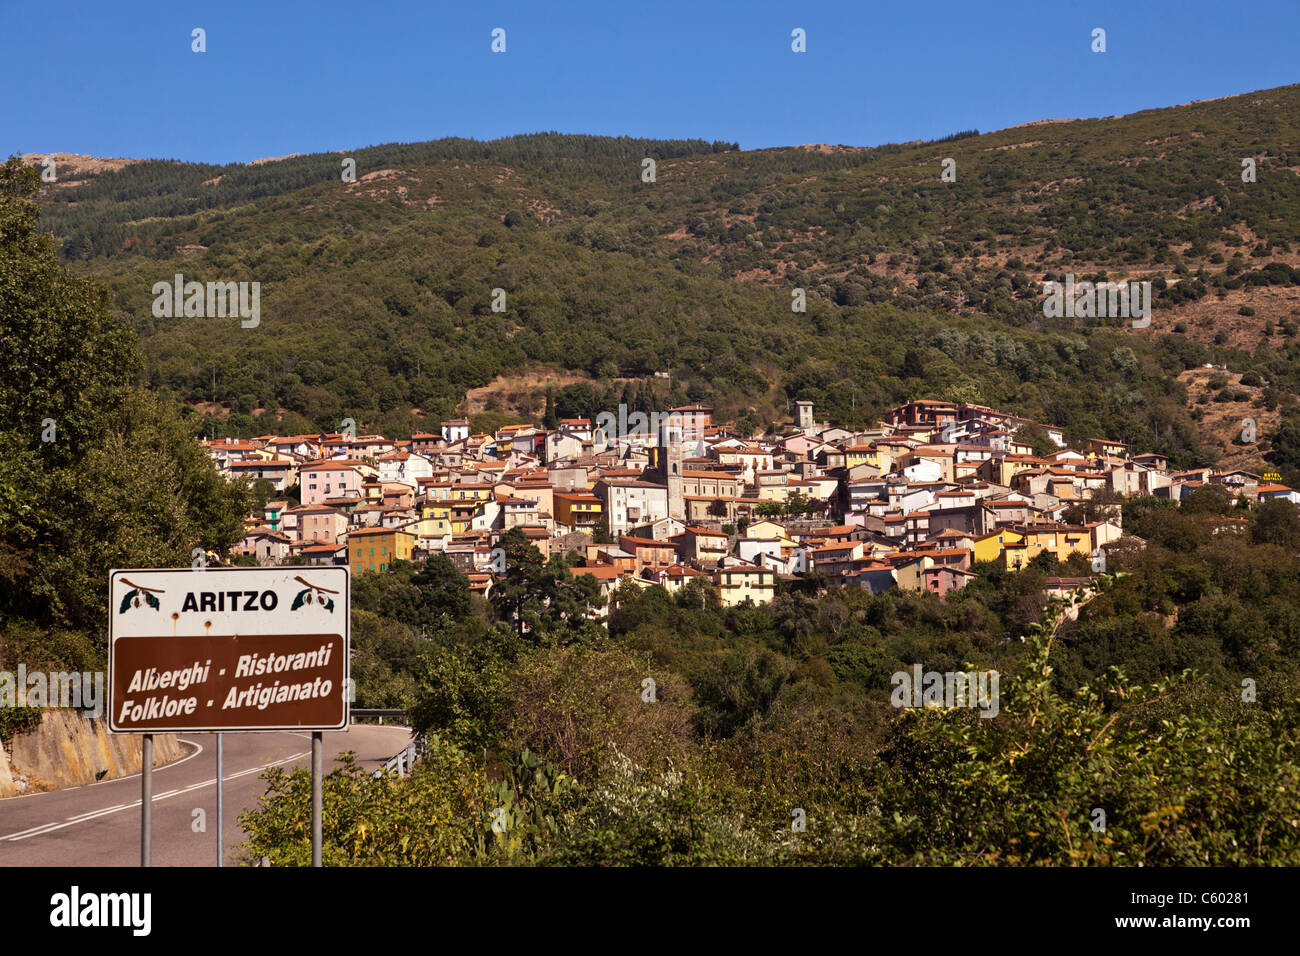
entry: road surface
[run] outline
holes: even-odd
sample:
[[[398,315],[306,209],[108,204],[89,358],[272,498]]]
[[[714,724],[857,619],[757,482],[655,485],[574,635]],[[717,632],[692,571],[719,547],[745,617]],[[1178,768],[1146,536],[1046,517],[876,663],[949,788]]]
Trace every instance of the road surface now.
[[[140,862],[141,775],[135,775],[62,790],[0,799],[0,866],[138,866]],[[216,866],[215,734],[178,734],[193,753],[153,772],[153,817],[152,862],[154,866]],[[237,820],[239,813],[257,806],[266,786],[260,775],[267,767],[310,767],[311,735],[307,732],[224,733],[223,737],[224,839],[227,866],[239,862],[239,845],[247,838]],[[410,741],[408,728],[357,724],[344,731],[323,733],[324,772],[334,768],[333,757],[351,749],[365,769],[376,769]],[[195,832],[196,809],[204,810],[206,832]]]

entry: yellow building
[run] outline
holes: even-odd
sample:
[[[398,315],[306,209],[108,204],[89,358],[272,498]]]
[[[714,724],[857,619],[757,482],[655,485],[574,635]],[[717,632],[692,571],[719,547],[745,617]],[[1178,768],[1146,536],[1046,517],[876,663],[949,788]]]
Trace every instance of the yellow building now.
[[[713,575],[713,579],[718,588],[721,602],[725,606],[733,606],[743,603],[747,598],[755,604],[771,603],[775,595],[776,574],[773,570],[747,565],[734,565],[717,570]]]
[[[797,543],[789,538],[783,525],[778,522],[767,519],[761,519],[750,523],[746,529],[746,537],[763,540],[776,539],[781,542],[782,547],[794,547]]]
[[[490,483],[474,483],[462,482],[451,485],[448,491],[449,497],[458,502],[465,501],[484,501],[491,500],[494,496],[494,486]]]
[[[1092,534],[1089,528],[1059,525],[1039,526],[1020,526],[1018,530],[1002,528],[974,540],[974,561],[996,561],[1000,554],[1005,554],[1007,567],[1011,569],[1023,568],[1039,554],[1045,551],[1052,553],[1059,561],[1066,561],[1071,553],[1092,554]]]
[[[1042,528],[1025,528],[1022,540],[1028,551],[1028,559],[1031,560],[1039,554],[1045,551],[1051,552],[1058,560],[1066,561],[1071,553],[1091,554],[1092,546],[1092,536],[1090,530],[1084,527],[1060,526],[1053,525]]]
[[[1002,553],[1006,545],[1019,545],[1023,539],[1023,535],[1006,527],[974,539],[973,548],[974,553],[973,560],[977,562],[988,562],[995,561]]]
[[[365,528],[352,531],[348,534],[346,543],[350,568],[354,574],[365,572],[387,571],[395,560],[410,560],[416,536],[405,530],[386,528]]]
[[[847,446],[844,451],[846,468],[851,468],[860,465],[865,464],[880,468],[880,452],[874,444],[856,444]]]
[[[451,516],[452,512],[451,502],[442,500],[421,501],[419,508],[420,518],[418,533],[423,536],[436,536],[453,532]]]
[[[409,530],[421,537],[428,538],[434,538],[446,536],[452,534],[451,523],[448,518],[431,516],[421,518],[407,524]]]
[[[470,498],[463,500],[455,500],[450,503],[450,526],[453,534],[463,534],[468,532],[471,528],[474,518],[481,513],[483,502],[476,498]]]
[[[1047,464],[1044,460],[1031,455],[1010,454],[993,457],[980,464],[976,472],[978,476],[1002,485],[1011,486],[1013,477],[1022,471],[1045,468]]]
[[[922,556],[903,564],[898,564],[894,566],[895,579],[898,587],[903,590],[918,591],[925,590],[924,571],[933,564],[932,559]]]
[[[555,492],[553,496],[554,508],[554,518],[557,524],[577,530],[591,531],[602,514],[602,500],[594,495],[579,493]]]

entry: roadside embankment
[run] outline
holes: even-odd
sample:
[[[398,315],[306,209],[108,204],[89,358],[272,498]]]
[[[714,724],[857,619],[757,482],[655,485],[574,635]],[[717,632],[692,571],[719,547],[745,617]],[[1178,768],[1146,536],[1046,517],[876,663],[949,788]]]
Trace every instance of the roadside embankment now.
[[[132,774],[141,771],[141,736],[137,734],[109,734],[107,720],[88,718],[78,711],[69,709],[46,709],[38,727],[18,734],[0,745],[0,797],[80,785]],[[172,734],[155,734],[153,764],[156,769],[184,756],[190,751]]]

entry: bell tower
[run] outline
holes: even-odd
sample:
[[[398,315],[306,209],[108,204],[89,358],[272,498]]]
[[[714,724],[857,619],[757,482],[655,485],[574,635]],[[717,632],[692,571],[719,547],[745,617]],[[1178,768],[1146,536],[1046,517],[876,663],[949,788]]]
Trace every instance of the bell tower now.
[[[813,412],[813,403],[810,401],[796,401],[797,415],[797,427],[807,433],[815,427]]]
[[[659,465],[668,490],[668,512],[670,517],[686,520],[684,499],[683,476],[683,464],[684,454],[682,422],[677,415],[669,415],[660,425],[658,440],[659,448]]]

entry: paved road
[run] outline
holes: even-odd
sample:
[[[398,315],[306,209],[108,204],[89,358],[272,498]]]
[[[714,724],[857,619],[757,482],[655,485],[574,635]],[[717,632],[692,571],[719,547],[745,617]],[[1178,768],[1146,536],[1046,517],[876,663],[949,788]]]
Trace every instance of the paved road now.
[[[139,866],[140,857],[141,780],[137,775],[57,791],[0,799],[0,866]],[[216,866],[215,734],[182,735],[178,738],[191,746],[191,755],[153,772],[153,836],[152,861],[154,866]],[[257,806],[266,786],[260,775],[267,766],[310,767],[311,733],[277,732],[273,733],[227,733],[223,735],[224,827],[227,866],[237,862],[238,846],[246,837],[236,818],[241,811]],[[334,755],[353,750],[362,766],[373,770],[408,744],[410,730],[394,726],[354,725],[347,730],[323,734],[326,773],[332,768]],[[194,832],[197,808],[206,812],[206,832]]]

